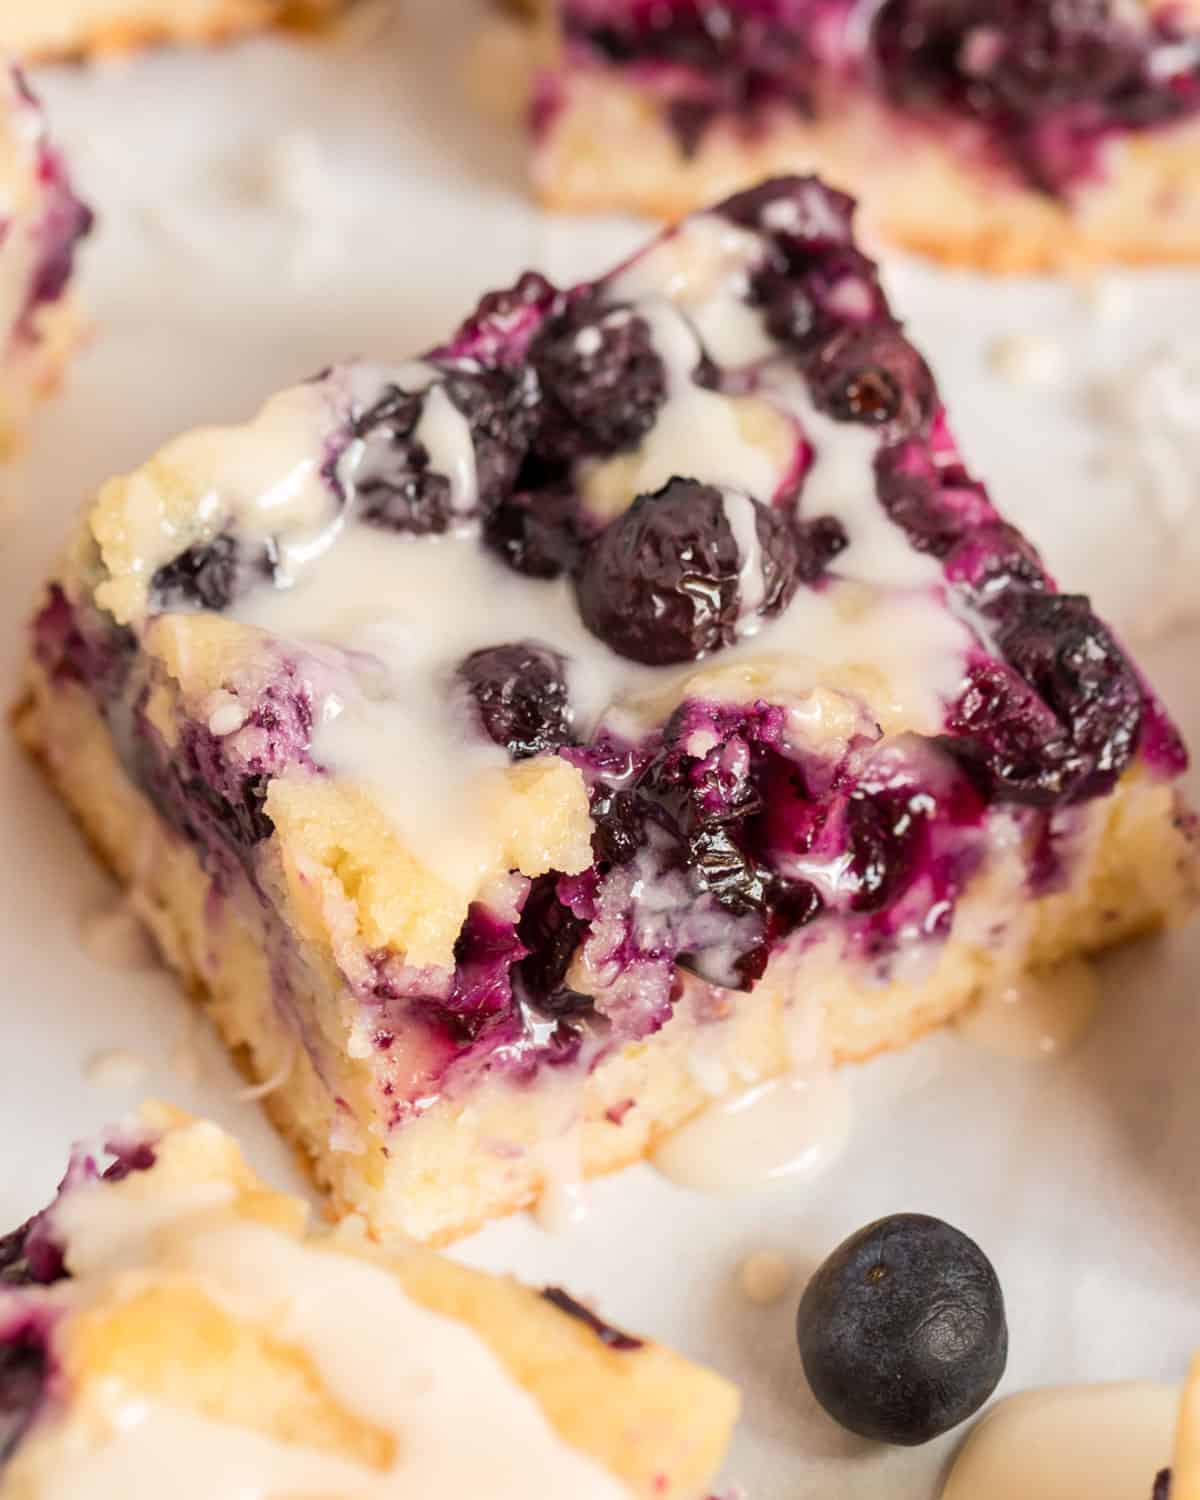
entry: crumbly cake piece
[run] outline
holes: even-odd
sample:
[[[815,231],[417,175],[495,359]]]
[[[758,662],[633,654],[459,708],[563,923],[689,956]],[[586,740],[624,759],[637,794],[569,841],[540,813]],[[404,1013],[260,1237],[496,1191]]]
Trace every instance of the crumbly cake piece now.
[[[604,279],[562,293],[536,273],[485,300],[448,343],[408,365],[342,365],[272,400],[250,425],[189,434],[99,493],[37,614],[19,729],[177,968],[270,1094],[269,1108],[341,1208],[362,1211],[376,1230],[442,1241],[576,1178],[631,1162],[720,1094],[788,1071],[902,1044],[965,1009],[988,988],[1156,927],[1194,903],[1192,822],[1176,796],[1186,754],[1160,705],[1084,597],[1059,593],[1031,545],[1001,519],[957,452],[932,374],[889,311],[873,265],[853,244],[851,201],[808,178],[767,183],[682,223]]]
[[[738,1395],[725,1381],[668,1351],[612,1328],[557,1288],[542,1293],[414,1249],[384,1257],[351,1220],[330,1234],[309,1231],[305,1204],[269,1190],[247,1167],[235,1142],[215,1126],[151,1105],[98,1156],[76,1153],[55,1204],[0,1242],[0,1497],[4,1500],[147,1500],[167,1492],[192,1500],[226,1500],[233,1495],[309,1495],[341,1500],[420,1495],[423,1500],[456,1500],[468,1493],[523,1500],[533,1492],[560,1500],[701,1500],[722,1457],[737,1413]]]
[[[1200,6],[1188,0],[898,0],[664,0],[543,0],[535,30],[542,66],[532,108],[535,186],[546,204],[563,209],[630,209],[674,217],[774,172],[816,171],[861,199],[869,230],[899,245],[949,260],[1003,271],[1104,260],[1192,262],[1200,258]]]
[[[0,0],[0,50],[25,60],[73,57],[83,54],[120,52],[158,42],[200,43],[224,40],[244,32],[286,22],[312,23],[333,16],[348,0]]]
[[[55,387],[78,336],[79,318],[70,289],[76,245],[91,225],[91,216],[72,191],[63,160],[48,136],[42,109],[17,70],[0,65],[0,189],[5,204],[0,229],[0,458],[18,448],[37,401]]]

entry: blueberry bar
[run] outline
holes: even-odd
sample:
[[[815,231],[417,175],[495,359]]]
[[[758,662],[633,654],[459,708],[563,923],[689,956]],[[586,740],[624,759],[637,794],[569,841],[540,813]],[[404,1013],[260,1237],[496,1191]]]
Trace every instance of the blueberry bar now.
[[[0,458],[18,448],[38,399],[53,389],[78,338],[80,321],[70,289],[76,247],[91,225],[91,215],[74,194],[61,155],[49,138],[42,110],[20,73],[0,64],[0,188],[5,206],[0,211],[0,404]]]
[[[1192,262],[1200,257],[1200,6],[1188,0],[725,0],[540,0],[533,24],[541,66],[531,110],[536,188],[548,204],[567,209],[628,208],[663,215],[682,213],[772,172],[816,170],[862,199],[872,230],[898,244],[956,262],[1012,271],[1100,259]]]
[[[335,1232],[310,1232],[302,1202],[269,1190],[246,1165],[234,1141],[214,1126],[150,1105],[99,1153],[76,1152],[55,1203],[0,1242],[0,1500],[150,1500],[167,1492],[191,1500],[260,1496],[328,1497],[525,1500],[533,1493],[570,1500],[699,1500],[720,1460],[737,1413],[738,1395],[725,1381],[666,1350],[609,1326],[559,1288],[539,1292],[414,1249],[388,1259],[349,1220]]]
[[[99,493],[37,612],[19,730],[191,989],[199,993],[340,1209],[360,1210],[375,1228],[438,1242],[643,1154],[716,1097],[823,1059],[859,1059],[945,1022],[988,990],[1181,917],[1194,901],[1192,822],[1176,796],[1186,752],[1159,703],[1084,596],[1059,592],[1031,543],[1003,521],[957,451],[932,373],[890,312],[872,263],[854,246],[851,201],[811,178],[775,179],[681,223],[606,277],[563,292],[535,272],[484,299],[448,342],[407,364],[343,364],[271,400],[248,426],[192,432]]]
[[[83,54],[121,52],[144,44],[168,41],[184,43],[214,42],[283,21],[314,21],[333,15],[344,0],[0,0],[0,49],[22,59],[72,58]]]

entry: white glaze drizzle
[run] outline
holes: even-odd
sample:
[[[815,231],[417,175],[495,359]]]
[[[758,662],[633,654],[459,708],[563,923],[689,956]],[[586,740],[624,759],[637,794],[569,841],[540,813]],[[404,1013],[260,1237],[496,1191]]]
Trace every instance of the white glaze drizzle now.
[[[472,650],[524,639],[540,641],[565,655],[577,734],[589,735],[602,716],[636,729],[626,710],[653,697],[661,714],[697,667],[650,669],[619,658],[584,628],[568,581],[540,582],[516,575],[467,533],[416,539],[356,523],[352,507],[334,546],[328,546],[328,524],[317,564],[297,571],[291,589],[261,587],[235,605],[236,616],[288,640],[307,643],[319,711],[312,752],[320,765],[369,789],[411,850],[468,900],[494,865],[493,835],[479,799],[495,792],[481,773],[506,765],[506,753],[482,736],[454,668]],[[621,506],[682,472],[734,492],[769,501],[788,471],[801,430],[817,450],[801,496],[805,515],[834,514],[844,521],[851,539],[836,568],[848,580],[817,590],[802,587],[781,617],[765,622],[746,612],[747,640],[719,654],[719,667],[762,656],[788,663],[797,675],[845,677],[850,694],[863,692],[884,724],[933,734],[942,728],[943,706],[960,684],[968,633],[940,598],[937,562],[914,551],[877,504],[872,464],[878,436],[864,428],[827,419],[814,410],[799,375],[781,366],[772,370],[756,396],[730,396],[699,386],[692,377],[703,353],[698,327],[733,367],[750,367],[772,348],[742,293],[762,242],[753,234],[704,217],[691,222],[620,274],[605,292],[612,299],[635,298],[667,371],[668,398],[638,451],[611,459]],[[435,385],[427,396],[420,436],[459,497],[470,496],[474,470],[466,422]],[[360,412],[389,382],[413,390],[429,388],[432,368],[418,363],[390,370],[359,366],[340,377],[353,409]],[[749,505],[731,495],[726,504],[750,598],[762,597],[761,555]],[[355,444],[338,469],[352,493]]]
[[[786,1179],[806,1179],[818,1176],[840,1155],[849,1137],[851,1125],[850,1097],[843,1075],[834,1069],[823,1031],[823,1012],[818,1003],[795,1001],[783,1009],[788,1069],[780,1076],[750,1082],[749,1086],[714,1102],[664,1140],[653,1156],[654,1167],[678,1185],[709,1194],[724,1195]]]
[[[539,1406],[468,1327],[418,1306],[384,1267],[337,1249],[336,1239],[315,1246],[234,1215],[232,1185],[218,1181],[145,1198],[91,1186],[67,1194],[53,1211],[55,1232],[67,1242],[72,1296],[101,1305],[113,1295],[113,1277],[184,1277],[229,1314],[306,1355],[328,1394],[341,1408],[393,1439],[394,1457],[381,1469],[170,1407],[115,1380],[94,1382],[41,1446],[39,1500],[129,1500],[130,1496],[169,1493],[181,1500],[268,1500],[304,1493],[368,1500],[418,1496],[425,1500],[528,1500],[531,1483],[551,1500],[630,1500],[627,1489],[555,1433]]]

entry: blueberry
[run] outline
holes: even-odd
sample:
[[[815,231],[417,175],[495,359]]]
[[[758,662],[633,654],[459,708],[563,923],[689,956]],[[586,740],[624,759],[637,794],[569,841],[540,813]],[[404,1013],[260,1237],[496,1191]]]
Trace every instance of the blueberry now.
[[[841,521],[832,516],[823,516],[797,523],[794,529],[797,547],[796,575],[799,581],[811,584],[826,571],[831,563],[849,544],[849,538]]]
[[[863,326],[889,320],[886,304],[873,262],[852,246],[823,253],[813,266],[798,269],[772,261],[752,275],[750,301],[763,310],[767,330],[777,341],[802,354],[832,336],[843,325]]]
[[[692,661],[735,641],[747,610],[767,617],[785,608],[796,588],[797,540],[783,515],[744,496],[726,496],[719,489],[677,477],[655,494],[643,495],[593,543],[584,560],[577,582],[579,607],[586,626],[621,656],[654,665]],[[752,505],[758,555],[753,586],[757,598],[746,606],[740,595],[743,558],[730,517],[730,505]]]
[[[1031,543],[1016,528],[997,520],[974,528],[945,556],[944,567],[947,579],[970,588],[977,606],[989,612],[998,607],[1002,610],[1004,597],[1010,589],[1045,589],[1049,582],[1039,555]]]
[[[1151,1500],[1170,1500],[1171,1490],[1171,1469],[1162,1469],[1155,1477]]]
[[[1072,742],[1088,761],[1088,772],[1078,792],[1094,796],[1108,791],[1131,760],[1137,745],[1143,707],[1142,688],[1129,662],[1083,596],[1028,591],[1020,596],[1021,602],[998,626],[997,637],[1007,659],[1031,684],[1069,730]]]
[[[209,543],[193,545],[156,571],[151,579],[150,594],[153,607],[158,610],[169,610],[185,606],[222,612],[230,604],[237,589],[239,574],[239,548],[236,540],[230,533],[222,533]]]
[[[583,552],[584,544],[579,503],[573,492],[567,488],[550,487],[546,489],[516,492],[497,507],[484,522],[484,541],[517,572],[529,577],[551,579],[574,570]]]
[[[35,1327],[30,1326],[7,1337],[0,1345],[0,1464],[10,1457],[40,1406],[50,1368],[45,1338]]]
[[[899,1445],[919,1445],[953,1428],[976,1412],[993,1392],[1006,1367],[1008,1336],[1003,1297],[994,1268],[976,1243],[943,1221],[920,1214],[897,1214],[868,1225],[847,1239],[822,1263],[805,1290],[798,1310],[797,1333],[804,1369],[816,1398],[839,1424],[870,1440]]]
[[[875,466],[877,496],[887,516],[904,531],[913,548],[940,558],[946,558],[971,533],[996,522],[996,515],[982,486],[972,479],[959,464],[948,464],[923,441],[911,440],[888,445],[877,454]]]
[[[552,321],[531,347],[530,356],[548,405],[542,419],[540,441],[566,457],[612,453],[635,447],[652,427],[666,396],[666,372],[645,320],[625,305],[601,306],[592,298],[573,304],[561,317]]]
[[[916,861],[924,831],[926,798],[922,793],[903,790],[871,793],[858,788],[848,797],[846,813],[850,872],[857,883],[850,904],[855,912],[875,912],[890,904],[907,884]]]
[[[952,103],[984,116],[1029,120],[1066,106],[1118,94],[1137,79],[1141,53],[1135,31],[1119,18],[1114,0],[1057,0],[1054,5],[1031,6],[1024,0],[885,0],[874,23],[873,46],[883,65],[882,74],[894,96],[911,103]]]
[[[514,760],[533,756],[570,742],[572,714],[569,705],[563,658],[553,651],[534,642],[527,641],[480,649],[467,656],[457,670],[475,703],[484,732],[497,744],[505,747]]]
[[[445,532],[451,521],[451,486],[448,476],[430,468],[428,449],[413,436],[423,411],[424,396],[393,387],[355,424],[355,433],[363,445],[354,470],[354,486],[362,519],[387,529],[420,535]]]
[[[543,320],[561,297],[557,290],[541,273],[529,271],[523,273],[513,287],[484,294],[474,313],[460,326],[449,351],[455,357],[469,357],[487,364],[512,364],[524,357],[530,340]]]
[[[406,392],[393,385],[354,423],[354,434],[360,444],[350,477],[362,519],[384,528],[419,535],[445,532],[453,521],[478,510],[486,514],[510,493],[532,433],[537,395],[531,376],[516,378],[501,370],[447,370],[435,385],[466,420],[471,436],[477,494],[474,505],[455,512],[449,476],[431,467],[430,452],[417,434],[431,392]]]
[[[587,930],[587,923],[559,901],[556,891],[557,877],[548,874],[535,880],[525,902],[518,927],[518,937],[529,954],[514,966],[514,981],[530,1004],[544,1013],[558,1017],[589,1013],[592,1008],[591,999],[570,989],[565,983],[568,968]]]
[[[846,326],[820,346],[804,367],[815,406],[836,419],[885,430],[889,438],[905,437],[926,430],[938,403],[935,384],[927,365],[895,324]]]
[[[996,643],[1015,676],[998,664],[975,668],[949,725],[964,742],[949,741],[951,752],[977,760],[993,778],[993,794],[1011,800],[1045,804],[1071,802],[1109,792],[1136,752],[1145,704],[1140,682],[1125,656],[1083,596],[1050,593],[1034,588],[1012,588],[1000,594],[991,610]]]
[[[767,180],[724,201],[713,211],[739,225],[766,235],[791,259],[798,257],[807,260],[813,252],[850,244],[854,204],[850,197],[828,187],[816,177],[784,176]]]

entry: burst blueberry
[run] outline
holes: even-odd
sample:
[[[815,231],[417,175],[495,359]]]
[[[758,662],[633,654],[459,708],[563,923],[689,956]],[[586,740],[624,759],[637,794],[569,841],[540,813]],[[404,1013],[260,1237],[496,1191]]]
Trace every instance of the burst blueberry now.
[[[908,437],[927,428],[937,404],[936,387],[927,365],[895,324],[847,325],[813,352],[804,369],[816,407],[836,419],[883,430],[890,439]]]
[[[419,535],[443,533],[457,520],[488,512],[510,494],[533,431],[537,398],[536,384],[528,370],[516,377],[503,370],[471,371],[449,369],[428,389],[414,392],[391,386],[354,424],[358,445],[345,480],[352,484],[359,514],[364,520],[387,529]],[[472,446],[474,486],[472,494],[454,495],[450,476],[435,468],[421,431],[422,419],[433,402],[445,401],[466,421]]]
[[[529,757],[558,747],[570,741],[572,719],[565,676],[565,662],[559,654],[537,643],[525,641],[480,649],[467,656],[457,670],[476,706],[482,728],[491,740],[507,749],[513,760]]]
[[[747,609],[762,617],[776,614],[788,604],[796,587],[797,540],[785,517],[745,496],[733,496],[693,480],[674,478],[658,493],[643,495],[594,542],[584,560],[578,581],[578,599],[583,619],[588,628],[621,656],[654,665],[696,660],[737,640]],[[743,558],[730,516],[730,506],[752,506],[758,599],[747,607],[740,594]]]
[[[606,455],[636,446],[651,428],[666,396],[666,373],[646,320],[624,305],[603,307],[589,300],[576,305],[549,326],[533,346],[530,356],[548,405],[542,417],[541,442],[567,457],[595,454]]]
[[[239,549],[235,536],[223,532],[208,543],[193,545],[156,571],[152,578],[150,592],[154,607],[160,610],[170,610],[185,607],[222,611],[231,603],[237,588],[239,573]]]

